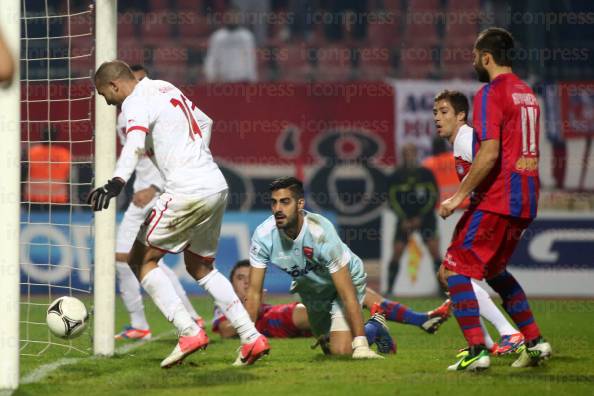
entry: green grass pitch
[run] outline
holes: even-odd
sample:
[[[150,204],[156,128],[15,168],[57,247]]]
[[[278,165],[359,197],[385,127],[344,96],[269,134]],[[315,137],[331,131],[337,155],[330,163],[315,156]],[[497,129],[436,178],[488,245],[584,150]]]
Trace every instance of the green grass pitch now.
[[[131,342],[116,342],[116,348],[122,352],[111,358],[93,358],[75,351],[66,352],[63,347],[52,347],[39,356],[21,356],[21,379],[26,380],[14,394],[19,395],[169,395],[359,395],[454,395],[461,394],[510,396],[515,395],[594,395],[594,300],[533,300],[531,304],[537,320],[544,334],[552,345],[554,356],[544,367],[513,370],[510,366],[514,356],[492,358],[490,370],[479,374],[446,372],[446,367],[454,362],[457,349],[464,345],[464,340],[453,318],[444,324],[436,335],[428,335],[414,327],[390,322],[391,332],[398,344],[398,353],[380,361],[353,361],[347,358],[324,357],[319,349],[311,350],[312,339],[271,339],[272,353],[249,368],[231,367],[239,340],[222,340],[209,332],[211,342],[207,350],[193,354],[181,365],[168,370],[160,370],[159,363],[176,344],[172,329],[149,300],[145,299],[146,310],[154,335],[160,338],[128,351],[123,350]],[[437,299],[401,299],[416,310],[427,310],[437,305]],[[212,316],[212,304],[210,298],[194,298],[193,303],[208,321]],[[47,339],[45,326],[29,326],[30,338]],[[127,323],[127,316],[118,300],[116,324],[118,328]],[[73,343],[81,349],[90,349],[89,330]],[[47,373],[47,365],[57,361],[70,363]],[[23,351],[30,353],[36,352],[40,346],[28,345]],[[269,302],[287,302],[288,297],[271,298]],[[38,312],[29,312],[30,319],[43,314],[41,306]]]

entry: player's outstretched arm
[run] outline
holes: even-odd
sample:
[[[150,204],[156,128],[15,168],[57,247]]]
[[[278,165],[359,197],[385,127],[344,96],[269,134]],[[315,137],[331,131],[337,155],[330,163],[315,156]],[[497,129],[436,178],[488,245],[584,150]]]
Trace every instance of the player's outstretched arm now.
[[[477,153],[468,173],[459,186],[457,192],[451,197],[443,201],[439,209],[439,214],[442,218],[446,218],[452,214],[454,210],[462,204],[464,200],[487,176],[495,165],[499,157],[500,147],[500,141],[497,139],[490,139],[481,142],[481,146]]]
[[[245,307],[252,321],[255,323],[257,319],[258,311],[262,301],[263,285],[266,268],[258,268],[251,266],[250,269],[250,273],[249,284],[246,298]]]
[[[373,359],[382,357],[370,349],[364,328],[361,307],[357,298],[356,292],[352,280],[348,265],[345,265],[337,271],[332,273],[333,282],[344,307],[347,321],[349,325],[353,337],[352,346],[353,351],[352,356],[355,359]]]

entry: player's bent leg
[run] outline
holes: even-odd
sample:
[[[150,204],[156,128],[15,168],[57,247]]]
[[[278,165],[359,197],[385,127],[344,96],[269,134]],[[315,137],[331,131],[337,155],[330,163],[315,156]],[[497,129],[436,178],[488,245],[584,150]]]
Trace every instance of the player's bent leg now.
[[[205,326],[204,320],[196,311],[190,301],[177,275],[164,261],[162,258],[158,263],[159,266],[167,276],[170,280],[176,292],[180,298],[183,304],[186,309],[190,314],[193,319],[200,327],[204,328]]]
[[[184,258],[188,272],[197,280],[198,284],[206,290],[213,298],[216,304],[235,329],[240,338],[242,345],[234,365],[238,366],[254,364],[259,358],[270,353],[270,347],[267,338],[258,332],[243,305],[233,289],[230,281],[226,278],[213,267],[214,258],[210,257],[205,257],[186,249],[184,252]]]
[[[448,371],[480,371],[489,368],[490,364],[490,360],[488,351],[485,345],[485,339],[481,325],[478,304],[471,282],[470,277],[447,270],[446,273],[449,291],[451,296],[454,315],[468,343],[468,354],[464,356],[454,364],[447,367]]]
[[[521,331],[525,338],[525,348],[522,349],[520,356],[511,366],[517,368],[541,365],[543,361],[548,360],[552,354],[552,349],[549,343],[544,340],[536,323],[524,292],[517,280],[506,270],[503,271],[487,280],[488,284],[502,297],[504,308]]]
[[[372,289],[367,286],[364,301],[364,305],[369,308],[372,316],[377,313],[382,313],[387,320],[405,324],[408,324],[420,327],[430,334],[435,333],[438,329],[448,318],[450,314],[450,303],[448,299],[439,307],[431,311],[423,313],[414,311],[405,305],[398,302],[386,299]]]
[[[329,340],[330,344],[330,353],[333,355],[337,355],[350,356],[353,352],[352,348],[352,344],[353,338],[349,329],[345,331],[331,331]]]
[[[145,316],[142,295],[140,289],[140,284],[138,280],[127,263],[127,253],[116,253],[116,270],[121,297],[130,316],[130,325],[125,326],[121,332],[115,335],[115,339],[140,339],[145,340],[151,338],[151,332]]]
[[[306,307],[300,303],[295,306],[292,315],[292,321],[294,326],[301,331],[306,332],[311,330],[311,326],[309,320]]]
[[[472,280],[473,288],[479,304],[479,309],[481,316],[490,322],[497,330],[501,336],[500,342],[496,344],[486,339],[486,347],[496,355],[501,355],[513,352],[519,348],[524,342],[524,336],[513,327],[495,304],[487,292],[476,280]],[[485,330],[484,325],[482,330]]]
[[[182,362],[189,355],[208,346],[208,338],[203,330],[194,322],[181,301],[169,279],[157,264],[164,254],[162,251],[151,247],[147,247],[137,240],[134,244],[130,253],[129,261],[131,268],[136,269],[141,278],[141,284],[163,314],[177,329],[179,336],[178,342],[172,353],[161,362],[161,368],[167,368]]]

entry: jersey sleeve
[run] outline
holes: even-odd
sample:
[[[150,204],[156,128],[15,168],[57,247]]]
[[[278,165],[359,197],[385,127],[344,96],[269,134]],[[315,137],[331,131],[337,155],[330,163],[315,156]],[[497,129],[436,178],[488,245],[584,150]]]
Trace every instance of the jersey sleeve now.
[[[473,124],[474,128],[477,132],[477,136],[479,141],[495,139],[499,140],[503,123],[503,118],[502,103],[498,96],[496,91],[493,86],[489,84],[482,89],[474,99],[474,117]]]
[[[125,144],[126,139],[125,135],[126,127],[126,122],[125,117],[123,111],[120,111],[117,117],[116,130],[121,146],[124,146]]]
[[[350,251],[342,241],[333,226],[331,225],[324,230],[325,238],[324,242],[322,243],[319,258],[320,263],[324,265],[331,274],[336,272],[348,264],[351,258]]]
[[[130,133],[127,136],[126,142],[123,148],[119,158],[116,164],[116,168],[113,174],[113,177],[117,177],[122,179],[126,182],[129,180],[137,165],[144,151],[145,141],[146,134],[140,131],[135,130]]]
[[[469,163],[473,163],[473,135],[474,131],[470,130],[471,131],[465,130],[463,131],[461,130],[456,138],[454,142],[454,157],[459,158],[464,161]]]
[[[257,229],[252,238],[250,249],[249,257],[251,266],[258,268],[266,268],[270,261],[270,249],[267,245],[259,235]]]
[[[141,98],[135,97],[129,97],[124,102],[122,106],[122,111],[125,122],[124,121],[126,135],[133,131],[140,131],[146,134],[149,133],[149,114],[148,105]]]

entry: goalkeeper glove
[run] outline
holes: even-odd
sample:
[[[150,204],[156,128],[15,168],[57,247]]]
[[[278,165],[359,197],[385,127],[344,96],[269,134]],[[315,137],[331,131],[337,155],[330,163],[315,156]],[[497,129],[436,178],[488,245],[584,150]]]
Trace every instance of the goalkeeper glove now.
[[[369,345],[366,336],[358,336],[353,339],[352,346],[353,351],[352,356],[353,359],[383,359],[383,357],[379,355],[375,352],[369,348]]]
[[[122,179],[117,177],[108,181],[104,186],[97,188],[91,192],[87,200],[87,205],[88,203],[92,207],[94,211],[98,211],[108,208],[110,199],[119,195],[125,184],[125,181]]]

